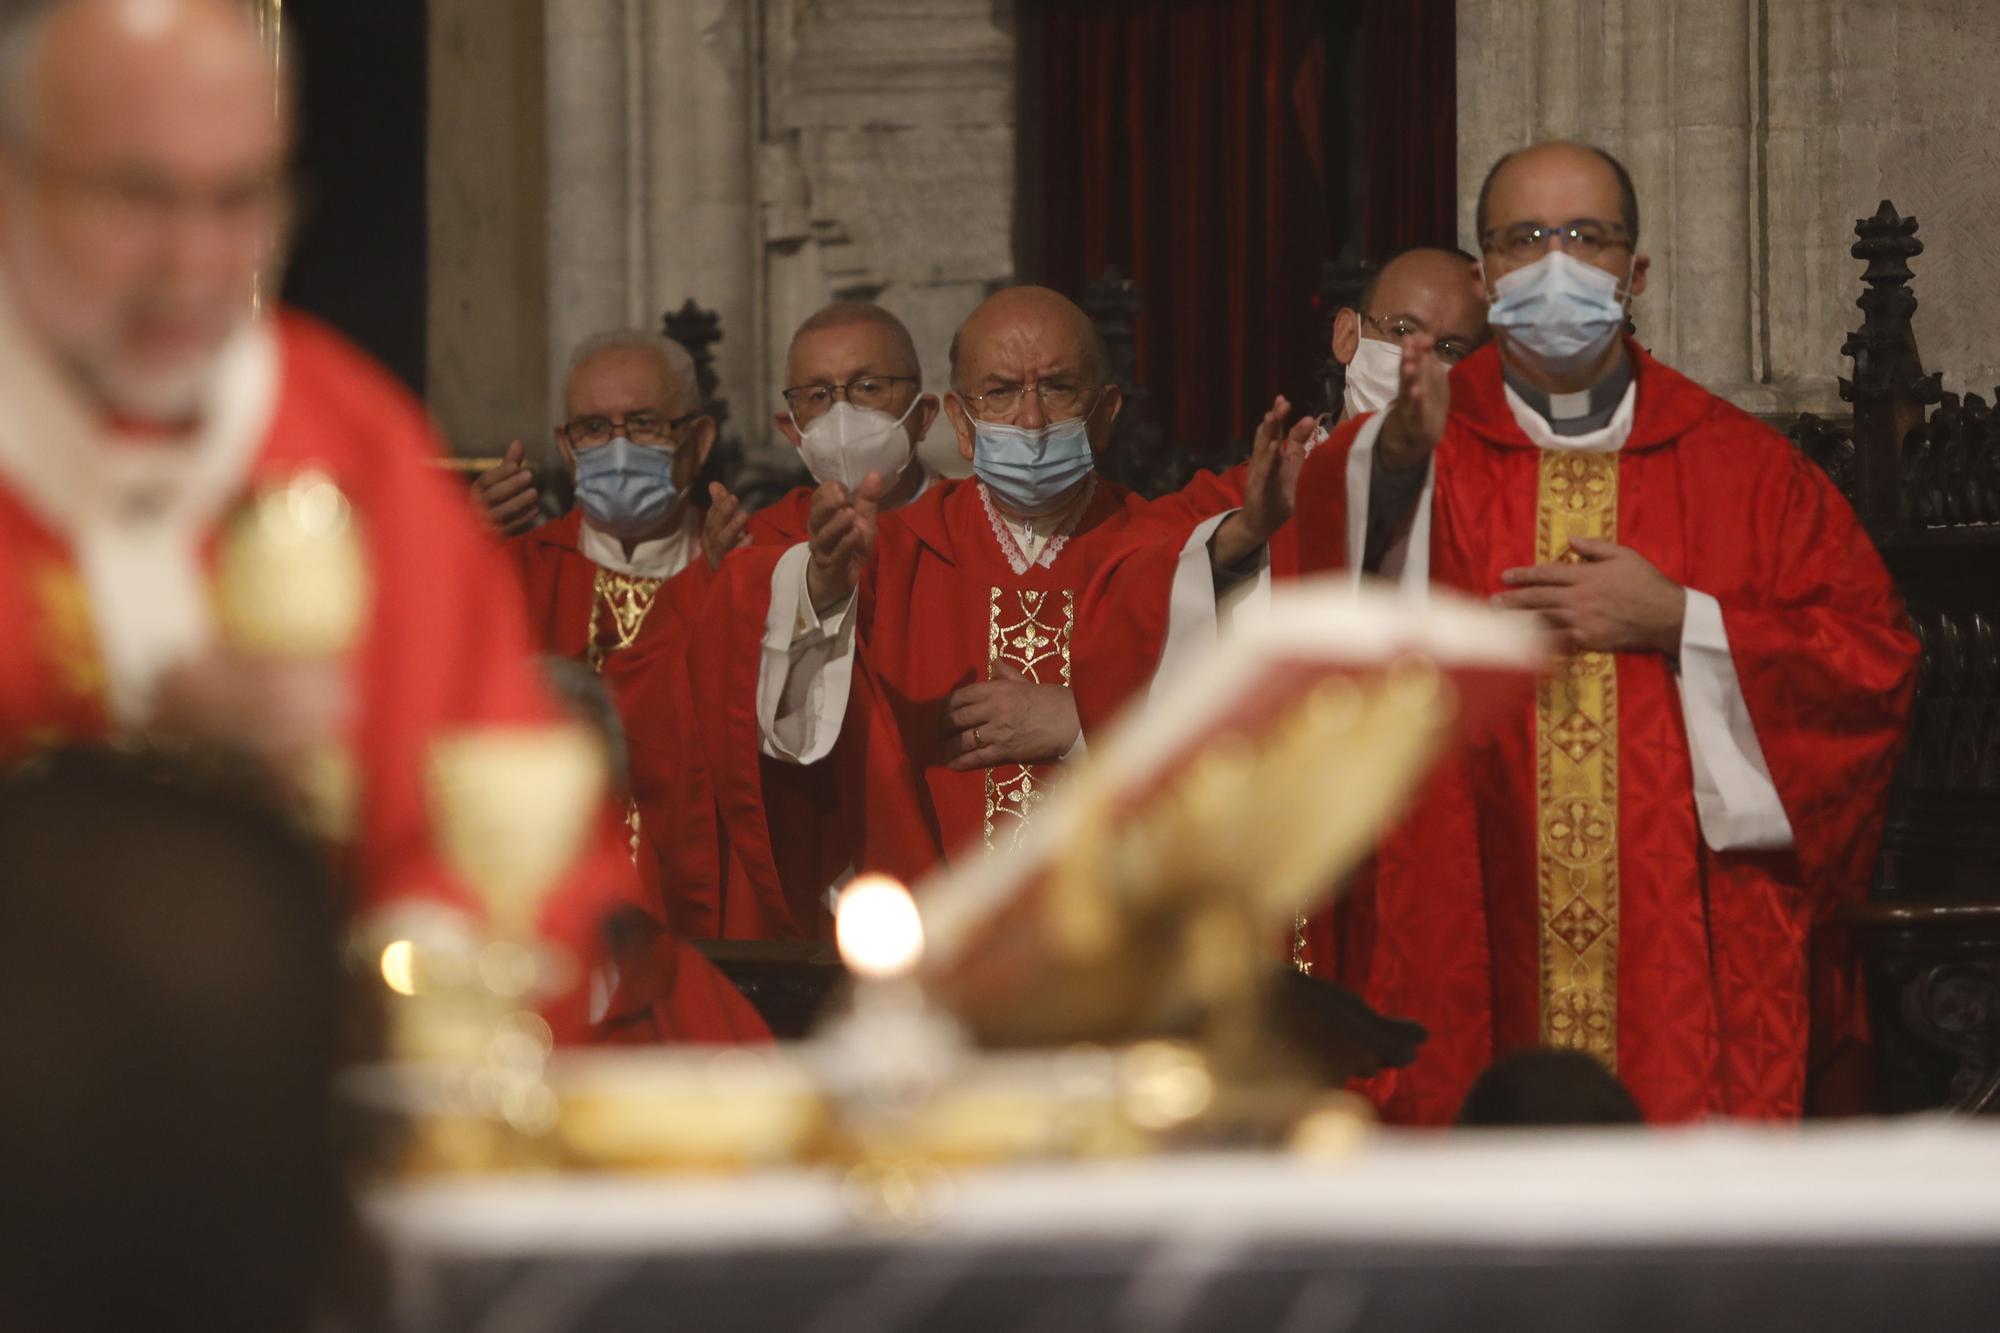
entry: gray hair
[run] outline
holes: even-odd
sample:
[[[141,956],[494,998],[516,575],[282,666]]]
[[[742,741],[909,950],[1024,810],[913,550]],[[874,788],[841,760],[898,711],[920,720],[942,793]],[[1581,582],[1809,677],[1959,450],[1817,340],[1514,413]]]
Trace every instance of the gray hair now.
[[[637,329],[603,331],[585,338],[573,351],[567,366],[564,381],[565,391],[584,363],[600,353],[612,350],[638,350],[657,356],[676,391],[676,401],[685,400],[688,410],[698,410],[701,405],[697,371],[692,355],[684,345],[661,334]]]

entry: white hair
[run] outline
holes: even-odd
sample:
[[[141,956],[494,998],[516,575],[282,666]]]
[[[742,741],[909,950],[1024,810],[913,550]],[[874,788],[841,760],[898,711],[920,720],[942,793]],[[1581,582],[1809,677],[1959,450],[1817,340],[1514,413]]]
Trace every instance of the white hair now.
[[[584,363],[598,354],[610,350],[638,350],[657,356],[674,388],[676,401],[685,400],[689,411],[700,407],[700,393],[696,368],[692,355],[684,345],[661,334],[637,329],[603,331],[587,337],[572,352],[566,371],[564,383],[567,389]]]

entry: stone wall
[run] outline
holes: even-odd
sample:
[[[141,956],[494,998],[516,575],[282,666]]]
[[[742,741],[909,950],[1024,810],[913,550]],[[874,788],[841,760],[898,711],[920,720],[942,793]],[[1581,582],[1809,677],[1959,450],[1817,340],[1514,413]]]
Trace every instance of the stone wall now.
[[[1752,411],[1841,410],[1833,381],[1847,367],[1837,350],[1856,323],[1860,265],[1848,255],[1853,223],[1887,197],[1920,220],[1928,253],[1917,261],[1918,334],[1928,367],[1945,370],[1948,386],[1991,387],[2000,377],[2000,344],[1981,328],[1981,312],[2000,307],[2000,263],[1987,239],[2000,206],[1998,94],[1982,72],[2000,46],[2000,6],[1981,0],[1462,0],[1458,6],[1461,239],[1470,243],[1476,186],[1499,154],[1542,137],[1575,137],[1601,144],[1628,162],[1641,196],[1643,249],[1655,259],[1649,289],[1634,309],[1641,337],[1661,355]]]
[[[523,430],[546,437],[569,347],[595,329],[625,325],[656,327],[661,314],[691,297],[720,313],[725,337],[716,354],[733,425],[753,454],[785,447],[772,426],[789,332],[811,310],[837,297],[876,298],[903,316],[915,332],[930,388],[942,388],[950,333],[983,295],[1012,277],[1014,39],[1008,0],[433,0],[432,402],[461,452],[482,451]],[[940,460],[956,457],[941,425],[930,442]],[[531,26],[534,69],[522,66],[522,34]]]

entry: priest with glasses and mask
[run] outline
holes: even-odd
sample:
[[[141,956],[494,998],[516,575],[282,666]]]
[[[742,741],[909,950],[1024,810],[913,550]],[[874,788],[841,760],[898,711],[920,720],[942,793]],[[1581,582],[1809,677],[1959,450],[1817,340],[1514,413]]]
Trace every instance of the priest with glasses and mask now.
[[[1405,551],[1395,576],[1416,595],[1437,586],[1516,608],[1545,622],[1563,656],[1522,713],[1460,748],[1312,944],[1322,964],[1379,1008],[1416,1017],[1433,1035],[1423,1060],[1372,1088],[1392,1120],[1445,1122],[1483,1065],[1519,1047],[1586,1050],[1622,1077],[1650,1119],[1800,1116],[1812,1075],[1831,1076],[1865,1033],[1853,973],[1829,917],[1865,890],[1914,681],[1917,648],[1884,567],[1842,496],[1784,437],[1652,358],[1626,331],[1629,302],[1647,288],[1635,189],[1617,160],[1590,146],[1547,142],[1501,159],[1480,190],[1477,226],[1494,343],[1448,371],[1425,335],[1403,339],[1395,406],[1339,431],[1304,465],[1297,496],[1299,560],[1306,571],[1381,567],[1364,536],[1385,524]]]
[[[1152,530],[1135,522],[1145,503],[1094,470],[1122,402],[1094,327],[1077,306],[1049,289],[1022,286],[994,294],[969,317],[954,341],[948,414],[973,477],[935,482],[895,513],[879,512],[887,479],[873,471],[853,490],[826,487],[814,507],[808,539],[782,552],[753,547],[726,562],[698,643],[697,688],[730,712],[730,744],[710,762],[743,774],[762,762],[831,766],[845,866],[916,879],[942,859],[1007,852],[1034,818],[1045,793],[1119,704],[1151,677],[1168,609],[1160,562],[1142,557]],[[812,935],[826,931],[821,882],[784,886],[795,928]]]

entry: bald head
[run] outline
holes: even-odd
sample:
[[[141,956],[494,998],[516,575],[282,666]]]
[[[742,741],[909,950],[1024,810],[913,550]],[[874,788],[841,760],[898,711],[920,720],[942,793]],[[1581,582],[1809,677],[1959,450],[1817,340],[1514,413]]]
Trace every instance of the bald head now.
[[[247,317],[258,276],[275,264],[286,222],[285,172],[290,120],[272,61],[242,0],[48,0],[15,9],[0,32],[5,136],[0,141],[0,266],[28,324],[75,375],[81,388],[108,409],[148,418],[175,419],[195,412],[222,344]],[[78,180],[111,182],[114,188],[77,190]]]
[[[1486,304],[1478,285],[1475,259],[1456,250],[1424,247],[1407,250],[1391,259],[1371,282],[1363,297],[1363,313],[1381,323],[1390,323],[1400,316],[1410,320],[1439,340],[1476,348],[1487,339]]]
[[[969,316],[951,342],[950,357],[953,385],[976,393],[969,367],[976,358],[983,363],[997,358],[1029,364],[1039,357],[1045,362],[1051,357],[1063,358],[1068,369],[1099,385],[1109,381],[1108,356],[1098,331],[1080,306],[1050,288],[1026,285],[1004,289],[988,298]]]
[[[866,340],[882,365],[870,368],[877,374],[921,377],[920,361],[912,336],[903,321],[885,307],[864,301],[837,301],[819,309],[802,322],[794,334],[788,349],[788,384],[804,382],[789,369],[800,360],[813,360],[820,345],[835,341]]]
[[[962,458],[980,468],[978,419],[1036,432],[1058,421],[1082,418],[1092,451],[1101,452],[1110,442],[1112,426],[1122,405],[1121,391],[1112,382],[1105,346],[1093,323],[1076,304],[1049,288],[1022,286],[1002,290],[987,298],[965,321],[951,343],[952,380],[956,393],[948,408]],[[1031,509],[1003,496],[995,502],[1021,513],[1044,512],[1067,499],[1061,495]]]
[[[1639,238],[1639,211],[1635,187],[1623,163],[1601,148],[1570,141],[1548,141],[1505,155],[1495,163],[1482,184],[1475,211],[1475,229],[1482,244],[1489,231],[1524,220],[1558,224],[1582,218],[1621,223],[1635,246]]]

